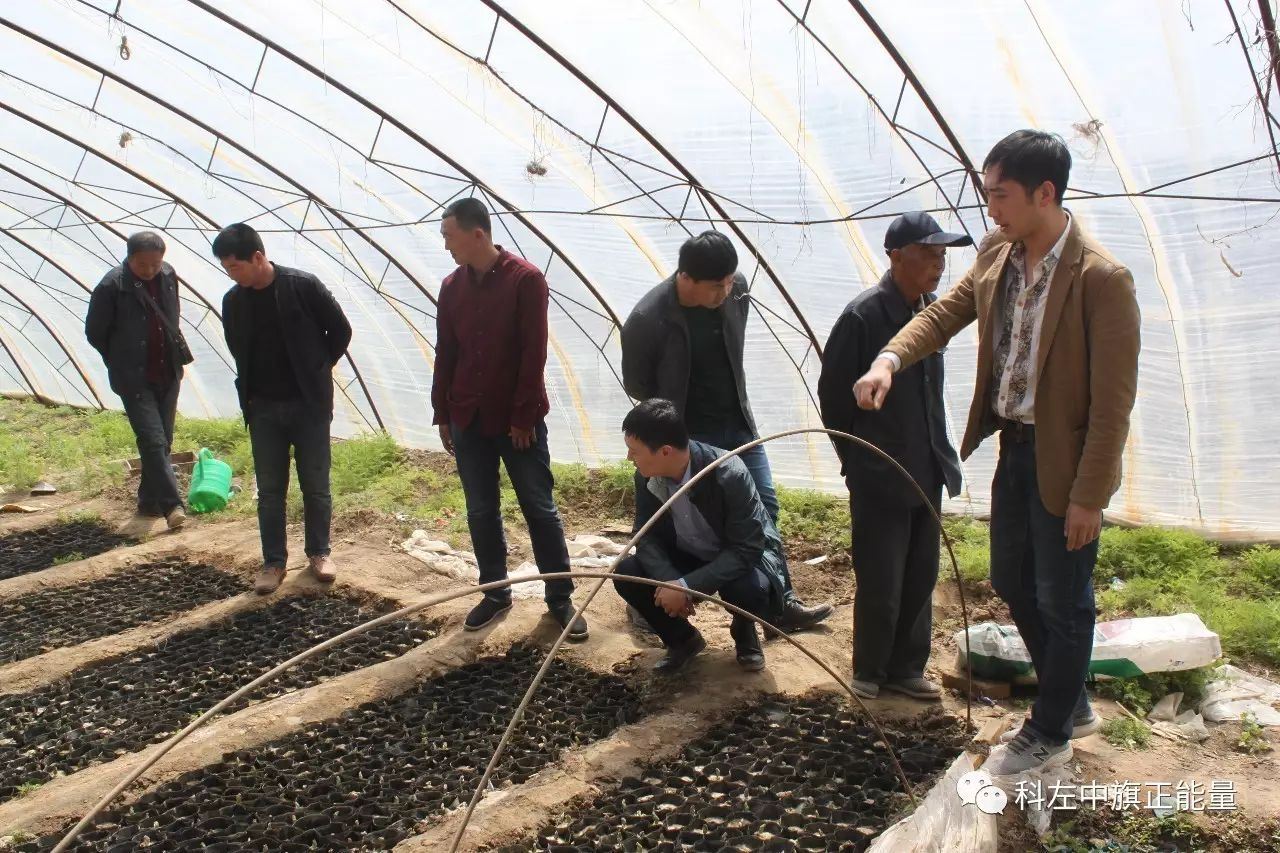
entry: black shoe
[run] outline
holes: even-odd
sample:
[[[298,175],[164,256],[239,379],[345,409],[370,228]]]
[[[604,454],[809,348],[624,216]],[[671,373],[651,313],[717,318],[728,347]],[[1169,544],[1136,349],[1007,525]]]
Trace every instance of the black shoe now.
[[[588,628],[584,618],[580,617],[572,619],[575,609],[571,601],[548,602],[548,611],[558,624],[563,628],[572,620],[572,627],[567,635],[567,639],[574,642],[585,641],[589,635]]]
[[[765,661],[755,623],[747,618],[735,615],[731,624],[730,633],[734,640],[737,661],[741,668],[750,672],[756,672],[764,669]]]
[[[814,606],[807,606],[797,598],[793,598],[785,602],[783,612],[774,624],[780,629],[790,634],[810,628],[824,621],[831,616],[834,611],[833,605],[826,603]]]
[[[468,631],[475,631],[485,627],[510,610],[512,605],[510,599],[502,600],[486,596],[468,614],[464,623],[464,629]]]
[[[654,671],[661,674],[668,674],[674,672],[684,666],[687,662],[707,648],[705,640],[696,629],[693,635],[687,642],[668,647],[666,653],[654,666]]]

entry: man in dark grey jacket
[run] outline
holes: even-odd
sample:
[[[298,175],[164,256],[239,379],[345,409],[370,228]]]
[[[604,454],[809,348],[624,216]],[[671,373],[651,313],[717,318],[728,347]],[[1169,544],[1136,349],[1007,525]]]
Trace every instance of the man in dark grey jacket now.
[[[887,229],[885,246],[891,267],[876,287],[866,289],[848,304],[832,330],[823,357],[819,394],[824,425],[860,437],[885,451],[910,473],[928,498],[929,505],[889,462],[860,446],[838,439],[835,444],[850,493],[853,562],[857,585],[855,596],[855,691],[865,698],[874,698],[882,688],[927,700],[940,699],[941,689],[923,677],[931,646],[931,600],[938,573],[940,532],[930,509],[939,509],[943,485],[953,497],[960,491],[961,473],[957,456],[948,438],[943,397],[943,354],[937,353],[895,375],[895,392],[878,411],[864,411],[857,406],[851,389],[890,339],[933,299],[945,266],[946,247],[972,245],[967,235],[945,233],[927,213],[901,215]]]
[[[120,396],[138,446],[142,468],[137,497],[138,520],[164,516],[169,530],[179,529],[186,521],[184,506],[170,458],[183,365],[189,362],[184,344],[180,345],[178,284],[173,268],[163,261],[166,245],[157,233],[146,231],[133,234],[127,241],[125,262],[107,273],[91,294],[85,325],[87,341],[103,356],[112,390]]]
[[[782,610],[785,560],[780,539],[758,495],[751,474],[737,457],[723,462],[674,503],[636,547],[636,554],[621,561],[615,574],[678,582],[681,586],[708,594],[718,593],[723,600],[776,624]],[[668,400],[650,399],[636,406],[622,422],[628,457],[636,466],[636,509],[635,530],[639,530],[677,489],[725,453],[720,449],[691,440],[676,406]],[[620,578],[614,581],[618,594],[641,614],[663,641],[668,653],[654,667],[660,672],[674,672],[705,648],[705,640],[687,619],[694,613],[696,601],[684,592],[632,583]],[[731,625],[738,663],[749,672],[764,669],[764,658],[754,621],[735,615]]]
[[[730,239],[713,229],[688,239],[680,249],[677,272],[648,292],[633,309],[622,329],[622,368],[626,392],[639,401],[658,397],[672,401],[682,415],[693,440],[729,451],[759,436],[746,391],[743,355],[750,301],[745,278],[737,272],[738,256]],[[783,569],[785,608],[778,625],[788,631],[802,630],[827,619],[834,610],[829,603],[808,607],[795,595],[784,560]],[[767,456],[762,444],[739,456],[755,482],[757,492],[776,529],[779,507]]]
[[[311,573],[322,582],[331,582],[337,573],[330,557],[331,496],[329,482],[331,462],[330,428],[333,412],[333,368],[346,351],[352,335],[351,326],[336,299],[315,275],[269,262],[260,236],[248,225],[240,223],[224,227],[212,244],[213,253],[236,284],[223,298],[223,324],[227,344],[237,366],[236,386],[251,440],[258,494],[258,517],[264,562],[254,586],[261,595],[274,591],[284,579],[287,559],[286,508],[290,453],[293,449],[304,506],[305,548]]]

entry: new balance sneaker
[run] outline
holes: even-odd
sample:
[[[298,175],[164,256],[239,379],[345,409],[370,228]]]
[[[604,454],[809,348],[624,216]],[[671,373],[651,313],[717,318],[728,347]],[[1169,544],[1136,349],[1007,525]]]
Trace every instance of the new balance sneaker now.
[[[1054,745],[1042,739],[1024,725],[1011,741],[995,747],[983,767],[992,777],[1003,777],[1014,776],[1030,771],[1052,769],[1066,764],[1073,757],[1073,749],[1069,741],[1061,745]]]

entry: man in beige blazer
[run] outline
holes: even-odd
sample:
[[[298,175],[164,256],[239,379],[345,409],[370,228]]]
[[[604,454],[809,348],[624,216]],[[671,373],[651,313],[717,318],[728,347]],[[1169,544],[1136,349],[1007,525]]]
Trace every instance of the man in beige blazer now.
[[[935,352],[965,326],[977,319],[979,344],[975,390],[960,455],[966,459],[986,436],[1000,432],[1000,456],[992,487],[991,574],[993,588],[1006,601],[1038,675],[1039,694],[1028,720],[1009,742],[995,749],[985,767],[995,777],[1066,764],[1073,752],[1069,740],[1096,731],[1101,722],[1089,706],[1084,684],[1092,650],[1095,610],[1092,581],[1103,510],[1121,482],[1121,464],[1137,383],[1140,319],[1131,273],[1084,232],[1062,204],[1072,161],[1061,138],[1041,131],[1019,130],[997,143],[982,166],[990,214],[997,227],[982,242],[974,266],[958,283],[899,332],[852,389],[860,407],[878,410],[892,385],[894,372]]]

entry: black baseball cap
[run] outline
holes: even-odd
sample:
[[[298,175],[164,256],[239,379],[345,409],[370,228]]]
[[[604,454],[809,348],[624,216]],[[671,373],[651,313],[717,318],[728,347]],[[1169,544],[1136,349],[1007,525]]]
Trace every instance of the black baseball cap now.
[[[910,244],[941,245],[949,247],[969,246],[974,242],[970,235],[944,232],[935,220],[926,212],[914,212],[901,215],[891,223],[885,234],[885,250],[889,251],[902,248]]]

